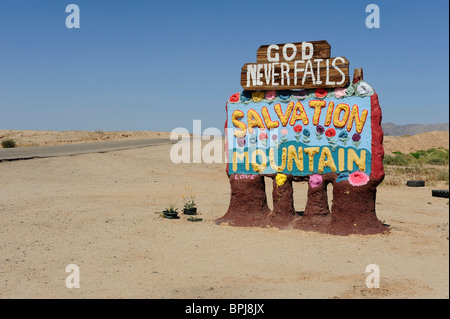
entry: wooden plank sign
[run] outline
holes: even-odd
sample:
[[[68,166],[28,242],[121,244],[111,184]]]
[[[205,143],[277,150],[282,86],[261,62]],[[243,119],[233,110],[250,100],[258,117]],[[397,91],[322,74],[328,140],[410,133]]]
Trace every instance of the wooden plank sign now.
[[[304,42],[283,44],[261,45],[257,52],[257,63],[278,62],[288,62],[294,60],[304,60],[314,58],[321,58],[325,59],[330,58],[331,47],[327,41],[313,41],[309,42]]]
[[[249,91],[264,90],[279,90],[344,87],[350,82],[349,71],[349,61],[344,57],[330,57],[330,45],[325,41],[313,41],[307,42],[265,45],[259,48],[257,54],[257,63],[248,63],[243,66],[241,70],[241,85],[244,89]]]

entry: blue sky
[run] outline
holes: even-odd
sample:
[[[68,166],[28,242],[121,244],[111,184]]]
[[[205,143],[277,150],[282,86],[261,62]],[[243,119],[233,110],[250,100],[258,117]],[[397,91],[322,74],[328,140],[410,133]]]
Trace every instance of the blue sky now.
[[[0,129],[75,130],[149,130],[170,131],[178,126],[192,130],[192,119],[202,119],[202,128],[215,127],[222,129],[226,117],[225,104],[231,94],[241,91],[240,70],[245,63],[256,62],[256,50],[263,44],[326,40],[331,44],[331,56],[345,56],[350,62],[350,75],[354,68],[363,67],[365,79],[378,93],[383,113],[383,122],[424,124],[449,122],[449,4],[447,0],[431,0],[424,2],[400,0],[392,1],[265,1],[219,1],[69,0],[0,0]],[[380,7],[380,29],[368,29],[365,25],[367,14],[364,9],[372,2]],[[66,29],[66,6],[73,3],[80,7],[80,29]]]

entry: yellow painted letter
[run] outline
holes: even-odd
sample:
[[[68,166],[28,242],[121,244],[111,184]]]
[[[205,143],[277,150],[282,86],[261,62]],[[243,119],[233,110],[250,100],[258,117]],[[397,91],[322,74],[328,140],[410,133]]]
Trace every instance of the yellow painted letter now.
[[[326,106],[326,101],[320,100],[313,100],[309,102],[309,106],[315,108],[313,119],[313,124],[318,126],[321,113],[321,109]]]
[[[279,166],[275,163],[274,148],[270,148],[269,153],[269,158],[271,167],[277,172],[280,172],[284,170],[286,166],[287,150],[288,149],[284,148],[282,150],[282,164]]]
[[[361,172],[364,172],[366,167],[366,151],[361,149],[360,156],[359,158],[354,149],[348,149],[348,170],[351,171],[353,170],[353,162],[356,163],[356,164]]]
[[[235,127],[239,128],[241,130],[236,130],[234,131],[234,135],[239,138],[245,136],[247,131],[247,126],[243,123],[238,120],[238,119],[243,117],[244,115],[244,113],[240,110],[235,110],[232,114],[232,123],[233,123]]]
[[[327,147],[323,147],[319,160],[318,172],[321,173],[323,173],[325,165],[326,166],[328,166],[334,172],[336,172],[337,168],[333,159],[330,149]]]
[[[312,172],[313,172],[314,168],[314,155],[318,153],[320,150],[320,148],[318,147],[310,147],[304,149],[304,152],[308,154],[309,158],[309,171]]]
[[[293,161],[295,161],[295,163],[299,171],[302,172],[304,168],[303,163],[303,151],[302,147],[298,147],[298,154],[296,151],[295,146],[291,145],[288,148],[288,162],[287,167],[288,171],[292,171],[293,165]]]
[[[254,171],[258,173],[262,173],[265,169],[267,165],[267,159],[265,151],[262,149],[256,149],[252,154],[252,166]],[[256,159],[258,155],[260,155],[262,159],[261,165],[256,162]]]

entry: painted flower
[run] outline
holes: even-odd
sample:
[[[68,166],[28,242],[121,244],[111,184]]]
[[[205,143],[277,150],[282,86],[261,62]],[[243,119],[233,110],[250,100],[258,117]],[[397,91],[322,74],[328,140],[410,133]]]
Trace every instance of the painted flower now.
[[[351,96],[355,93],[355,89],[353,85],[352,84],[348,84],[350,85],[346,88],[346,94],[347,96]]]
[[[340,182],[348,180],[349,176],[349,171],[347,170],[340,172],[336,180],[337,183]]]
[[[240,98],[240,94],[238,93],[233,94],[229,99],[229,102],[234,103],[239,102]]]
[[[359,133],[355,133],[352,137],[352,140],[355,142],[357,142],[361,140],[361,135]]]
[[[250,134],[249,141],[251,148],[252,149],[254,150],[256,147],[257,142],[257,138],[255,134],[251,135]]]
[[[237,140],[237,144],[239,147],[243,147],[246,143],[245,139],[243,138],[238,138]]]
[[[328,92],[328,91],[322,88],[320,88],[315,90],[315,96],[318,98],[323,98],[327,96]]]
[[[336,132],[334,128],[330,128],[325,131],[325,135],[328,137],[334,137],[336,134]]]
[[[357,149],[361,143],[361,135],[359,133],[355,133],[352,137],[353,144],[354,144]]]
[[[310,135],[310,131],[307,129],[306,128],[303,132],[303,135],[307,137],[311,136]]]
[[[356,89],[356,93],[359,95],[367,95],[372,93],[370,92],[373,92],[372,88],[365,82],[361,81],[360,80],[359,84]]]
[[[346,95],[346,89],[344,88],[337,88],[334,90],[334,94],[336,98],[341,98]]]
[[[326,136],[329,144],[330,144],[332,152],[333,151],[335,151],[337,147],[337,143],[336,132],[334,128],[330,128],[326,130],[325,133]]]
[[[309,143],[310,141],[310,134],[311,134],[309,130],[308,129],[304,129],[302,132],[303,136],[302,134],[302,142],[305,143]]]
[[[249,91],[243,91],[241,95],[240,96],[240,101],[246,103],[244,102],[248,102],[251,98],[251,92]]]
[[[278,94],[279,99],[285,101],[289,99],[291,94],[290,95],[290,91],[284,90],[286,91],[279,91]]]
[[[349,175],[349,176],[348,180],[351,185],[356,186],[362,186],[368,183],[369,179],[369,176],[366,174],[360,171],[356,171]]]
[[[271,101],[276,97],[276,91],[272,90],[271,91],[267,91],[265,95],[265,99]]]
[[[280,131],[282,136],[281,139],[281,143],[284,143],[288,141],[288,136],[287,138],[288,132],[288,130],[286,129],[281,129],[281,131]]]
[[[281,186],[286,182],[287,178],[287,176],[285,174],[277,173],[276,178],[275,177],[277,186]]]
[[[262,131],[259,135],[259,139],[264,147],[268,146],[267,145],[267,141],[268,137],[267,133],[263,132]]]
[[[301,135],[299,134],[302,132],[303,128],[301,125],[295,125],[293,128],[293,129],[296,134],[295,133],[295,137],[297,141],[298,143]]]
[[[339,140],[343,143],[345,147],[347,141],[349,138],[347,131],[343,130],[343,132],[342,130],[338,136]]]
[[[348,137],[348,133],[346,131],[342,131],[338,136],[340,138],[347,138]]]
[[[297,125],[293,127],[293,130],[297,133],[298,133],[302,132],[303,128],[301,125]]]
[[[272,145],[276,148],[280,147],[279,146],[278,139],[278,135],[276,134],[272,134],[271,137],[272,141],[273,139],[273,143]]]
[[[309,186],[310,184],[311,188],[315,188],[322,184],[323,180],[322,176],[319,174],[314,174],[309,177]]]
[[[321,140],[323,136],[323,134],[325,131],[324,127],[320,125],[319,124],[316,128],[316,136],[318,140]]]
[[[259,102],[263,100],[265,96],[265,93],[261,91],[255,91],[257,92],[252,92],[252,101],[256,103],[257,102]]]
[[[300,99],[304,99],[306,98],[308,94],[307,95],[307,91],[303,90],[299,90],[301,91],[295,91],[292,93],[292,97],[295,99],[300,100]]]
[[[262,140],[267,140],[268,137],[266,132],[261,132],[259,135],[259,139]]]

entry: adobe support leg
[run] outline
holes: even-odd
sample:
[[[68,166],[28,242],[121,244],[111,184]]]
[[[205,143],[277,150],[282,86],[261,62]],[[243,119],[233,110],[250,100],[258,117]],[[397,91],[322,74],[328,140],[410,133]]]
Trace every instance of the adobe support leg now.
[[[286,175],[286,180],[281,184],[277,184],[276,175],[273,178],[273,189],[272,193],[273,203],[273,211],[269,216],[268,225],[279,228],[284,228],[288,226],[296,217],[294,205],[293,192],[293,187],[292,183],[294,179],[292,175]]]
[[[348,180],[334,183],[333,190],[332,218],[329,226],[328,233],[338,235],[361,234],[365,235],[382,233],[389,230],[377,217],[375,209],[376,201],[376,193],[378,184],[383,180],[379,179],[370,178],[369,182],[362,186],[352,186]]]
[[[266,218],[270,214],[270,210],[267,204],[266,192],[265,187],[264,177],[259,175],[253,175],[233,174],[229,176],[231,192],[230,203],[227,213],[222,217],[216,220],[217,223],[226,222],[234,226],[247,226],[251,227],[260,226],[264,227]]]

